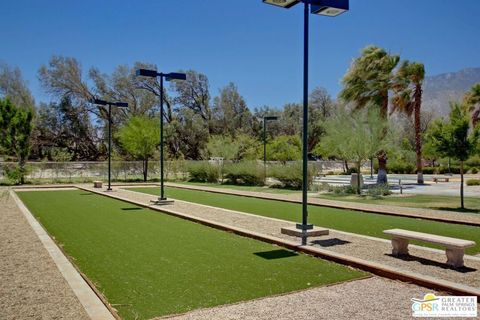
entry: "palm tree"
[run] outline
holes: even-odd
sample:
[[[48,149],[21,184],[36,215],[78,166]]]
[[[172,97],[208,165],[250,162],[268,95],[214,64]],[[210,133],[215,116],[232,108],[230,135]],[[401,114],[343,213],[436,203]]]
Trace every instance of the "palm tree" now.
[[[361,109],[367,107],[379,107],[382,119],[387,119],[388,114],[389,96],[389,91],[391,90],[393,81],[393,71],[401,58],[397,55],[392,55],[388,53],[383,49],[375,46],[368,46],[362,50],[360,57],[356,58],[342,80],[343,89],[338,96],[348,103],[352,103],[355,109]],[[382,184],[387,184],[386,168],[387,156],[385,151],[380,151],[377,156],[379,163],[379,167],[377,179],[377,183]]]
[[[480,106],[476,108],[476,105],[480,104],[480,83],[476,83],[471,89],[464,97],[464,101],[467,106],[469,106],[469,111],[472,112],[472,123],[474,127],[478,124],[480,123]]]
[[[422,95],[423,91],[422,87],[425,76],[425,69],[423,63],[409,62],[408,60],[402,62],[395,75],[393,88],[394,94],[392,101],[392,113],[396,111],[404,112],[409,117],[414,116],[415,142],[417,177],[417,183],[424,184],[422,162],[422,144],[421,121],[421,115]]]

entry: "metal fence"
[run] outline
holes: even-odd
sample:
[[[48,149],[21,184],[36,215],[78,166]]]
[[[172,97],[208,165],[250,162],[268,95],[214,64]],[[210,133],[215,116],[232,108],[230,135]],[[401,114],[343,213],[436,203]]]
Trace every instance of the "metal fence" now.
[[[33,180],[62,181],[85,181],[95,179],[102,180],[107,179],[108,171],[108,165],[106,161],[100,162],[27,162],[27,168],[28,174],[26,179]],[[112,165],[111,169],[112,179],[118,181],[143,180],[143,165],[142,161],[112,161]],[[165,161],[165,178],[170,180],[177,179],[186,179],[188,176],[188,166],[196,161],[189,161],[178,160],[174,161]],[[340,161],[310,161],[309,165],[313,166],[316,173],[320,174],[339,173],[343,172],[345,168],[344,162]],[[148,164],[148,180],[159,178],[160,172],[160,168],[159,161],[151,161]],[[3,167],[8,166],[14,167],[17,163],[7,162],[0,162],[0,179],[5,179]],[[368,170],[371,164],[368,162],[362,166],[362,170]],[[271,161],[267,163],[268,166],[279,165],[279,162]],[[288,166],[296,162],[287,162]]]

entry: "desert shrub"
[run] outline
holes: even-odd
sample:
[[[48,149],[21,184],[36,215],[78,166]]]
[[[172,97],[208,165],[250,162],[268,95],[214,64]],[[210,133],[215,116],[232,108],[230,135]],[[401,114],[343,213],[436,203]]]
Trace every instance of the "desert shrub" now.
[[[301,163],[297,163],[299,164],[290,165],[276,166],[271,168],[270,171],[271,176],[281,182],[273,187],[277,187],[297,190],[302,189],[303,175],[302,167]],[[309,188],[312,185],[314,173],[314,171],[309,165],[308,176],[308,184]]]
[[[387,164],[387,168],[389,173],[406,174],[408,174],[415,173],[416,169],[415,165],[408,163],[404,161],[393,161]]]
[[[423,167],[422,171],[424,175],[425,174],[437,174],[438,172],[438,168],[436,167]]]
[[[472,167],[469,171],[469,173],[473,174],[477,174],[479,171],[477,167]]]
[[[467,186],[476,186],[480,185],[480,179],[470,179],[466,181]]]
[[[264,185],[264,168],[255,162],[243,162],[239,163],[235,163],[224,166],[224,179],[223,183],[228,184],[240,185],[259,186]]]
[[[370,186],[367,190],[367,195],[371,196],[372,197],[379,197],[389,195],[391,194],[391,190],[390,192],[388,185],[384,184],[375,184],[377,185]]]
[[[4,168],[4,175],[6,176],[10,183],[15,184],[21,184],[22,177],[26,176],[28,172],[28,168],[26,167],[21,167],[17,164],[13,164],[11,165],[6,165]]]
[[[219,178],[219,169],[214,165],[210,164],[207,162],[195,162],[189,164],[187,169],[189,174],[189,181],[196,182],[204,182],[217,183]]]

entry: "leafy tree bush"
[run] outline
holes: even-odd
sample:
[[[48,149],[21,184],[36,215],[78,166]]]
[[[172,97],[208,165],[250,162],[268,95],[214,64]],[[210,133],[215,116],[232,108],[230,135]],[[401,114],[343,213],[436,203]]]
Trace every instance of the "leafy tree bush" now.
[[[205,161],[197,162],[191,163],[187,166],[187,170],[189,174],[189,181],[196,182],[203,182],[218,183],[219,177],[219,171],[217,167]]]
[[[269,160],[279,161],[285,164],[288,161],[293,161],[301,159],[301,142],[299,136],[292,135],[292,136],[283,135],[279,136],[272,141],[267,144],[267,156]]]
[[[158,123],[153,119],[143,116],[133,116],[128,120],[127,124],[120,129],[117,135],[120,142],[127,152],[131,154],[135,158],[142,160],[143,164],[143,169],[142,167],[144,181],[147,181],[148,175],[148,161],[153,156],[160,141],[159,136],[160,135]]]
[[[278,187],[282,188],[299,190],[302,189],[303,176],[303,172],[301,163],[291,165],[275,166],[270,169],[271,176],[276,179],[280,181],[281,185],[274,185],[274,187]],[[313,181],[314,173],[313,169],[309,165],[308,176],[307,175],[309,188]]]
[[[258,165],[256,162],[243,162],[231,164],[225,167],[225,175],[226,181],[223,182],[229,184],[240,185],[259,186],[264,185],[264,171],[263,166]]]
[[[479,186],[480,184],[480,179],[470,179],[466,181],[467,186]]]
[[[29,109],[21,109],[12,104],[8,98],[6,99],[0,99],[0,147],[6,154],[13,155],[17,158],[18,164],[18,168],[10,172],[11,176],[18,180],[18,183],[23,184],[25,179],[26,171],[26,164],[30,151],[30,144],[31,134],[33,127],[32,123],[33,119],[33,112]],[[6,171],[7,176],[10,174]]]

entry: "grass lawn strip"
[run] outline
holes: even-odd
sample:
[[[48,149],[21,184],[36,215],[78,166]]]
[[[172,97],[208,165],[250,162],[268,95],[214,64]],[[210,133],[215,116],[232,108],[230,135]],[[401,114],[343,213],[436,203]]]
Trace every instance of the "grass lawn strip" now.
[[[390,239],[382,231],[387,229],[398,228],[476,241],[476,246],[465,250],[469,254],[476,254],[480,252],[480,227],[438,222],[412,218],[384,215],[336,208],[313,206],[309,205],[309,221],[315,225],[353,233],[381,238]],[[300,221],[301,204],[270,200],[215,193],[203,191],[198,191],[169,187],[166,194],[172,198],[216,207],[238,211],[295,222]],[[159,191],[158,188],[129,188],[129,190],[157,195]],[[427,243],[412,241],[412,243],[443,249],[442,247]]]
[[[19,196],[29,209],[63,248],[70,255],[82,272],[90,278],[124,319],[145,319],[170,314],[289,292],[315,286],[345,281],[365,276],[365,273],[254,240],[242,237],[139,207],[118,200],[106,198],[86,191],[71,191],[19,192]]]

